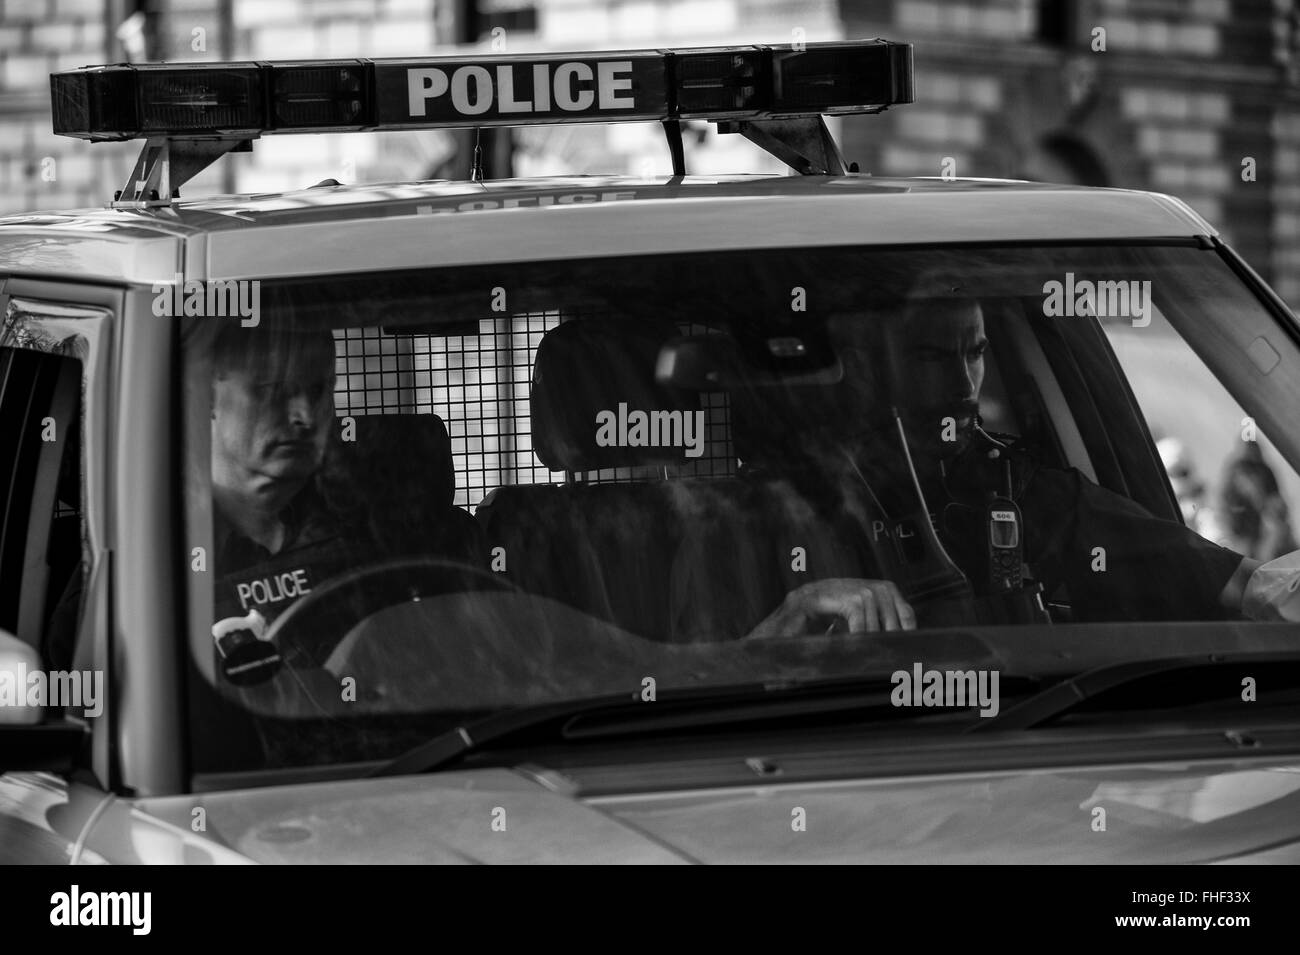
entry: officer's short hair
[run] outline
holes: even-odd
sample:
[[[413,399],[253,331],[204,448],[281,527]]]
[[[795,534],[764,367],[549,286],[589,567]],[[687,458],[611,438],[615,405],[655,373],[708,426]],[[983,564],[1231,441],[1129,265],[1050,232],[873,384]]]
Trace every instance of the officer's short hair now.
[[[971,276],[944,269],[932,269],[920,273],[911,283],[894,312],[894,330],[902,330],[913,317],[940,309],[960,310],[971,309],[982,311],[979,300],[971,294],[974,290]]]
[[[978,299],[965,296],[941,296],[932,298],[916,299],[909,299],[899,312],[889,331],[895,334],[905,331],[912,319],[920,315],[929,314],[942,310],[954,313],[958,312],[975,311],[983,315],[983,309]]]
[[[214,341],[212,357],[213,381],[224,379],[234,369],[244,370],[257,381],[281,381],[287,378],[290,362],[295,359],[312,367],[318,360],[323,373],[332,380],[335,374],[335,348],[333,335],[327,330],[309,328],[291,320],[274,320],[267,318],[251,328],[242,326],[233,320],[219,331]]]
[[[979,299],[973,296],[973,284],[969,276],[939,269],[930,269],[919,274],[901,291],[857,312],[831,315],[828,325],[837,343],[878,350],[888,347],[890,340],[904,330],[912,318],[939,308],[958,309],[970,308],[982,311]]]

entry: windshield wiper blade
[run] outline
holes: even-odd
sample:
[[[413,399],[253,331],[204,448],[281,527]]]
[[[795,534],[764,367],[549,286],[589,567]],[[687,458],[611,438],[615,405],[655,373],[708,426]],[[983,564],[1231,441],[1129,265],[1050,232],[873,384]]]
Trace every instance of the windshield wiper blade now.
[[[588,699],[580,703],[574,701],[505,710],[468,724],[461,725],[440,734],[393,759],[367,774],[370,778],[431,772],[471,752],[516,733],[537,727],[591,707],[626,705],[626,696],[621,695],[615,698]]]
[[[1197,655],[1140,660],[1102,666],[1056,684],[1005,710],[997,716],[982,720],[964,731],[970,733],[1024,730],[1034,728],[1066,714],[1102,694],[1151,677],[1183,670],[1193,671],[1243,665],[1300,664],[1300,651],[1280,653],[1275,652]]]
[[[415,774],[433,771],[461,757],[521,732],[538,728],[548,723],[600,711],[650,707],[658,704],[641,702],[637,694],[622,693],[613,695],[560,701],[503,710],[473,722],[455,727],[381,765],[367,775],[373,777]],[[670,698],[679,702],[713,702],[732,697],[749,697],[765,689],[760,685],[675,691]]]
[[[372,771],[369,776],[407,775],[434,771],[473,752],[482,750],[516,735],[556,723],[557,736],[566,740],[594,739],[625,734],[644,734],[805,717],[885,711],[891,719],[907,720],[936,715],[933,708],[897,708],[891,703],[892,675],[872,674],[853,679],[788,681],[681,690],[661,691],[656,702],[643,702],[636,693],[556,702],[505,710],[442,733]],[[1006,676],[1016,695],[1036,689],[1041,681],[1030,677]],[[964,708],[951,708],[948,712],[959,713]]]

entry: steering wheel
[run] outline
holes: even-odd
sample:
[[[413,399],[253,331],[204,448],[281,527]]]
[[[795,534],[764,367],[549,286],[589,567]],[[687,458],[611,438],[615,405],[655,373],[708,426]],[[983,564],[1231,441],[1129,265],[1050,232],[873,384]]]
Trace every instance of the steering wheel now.
[[[521,589],[498,575],[468,564],[426,557],[402,557],[354,568],[335,576],[297,601],[278,617],[267,631],[263,639],[276,642],[287,664],[297,667],[320,666],[355,625],[378,611],[406,602],[453,593],[484,591],[523,593]]]

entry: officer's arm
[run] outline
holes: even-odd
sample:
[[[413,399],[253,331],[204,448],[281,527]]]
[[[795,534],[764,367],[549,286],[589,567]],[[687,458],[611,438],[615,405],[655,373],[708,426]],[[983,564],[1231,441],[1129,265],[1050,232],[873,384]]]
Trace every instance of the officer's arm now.
[[[1262,562],[1252,558],[1244,557],[1219,594],[1219,603],[1225,608],[1235,611],[1242,611],[1247,584],[1257,568],[1261,566]]]
[[[1239,608],[1244,615],[1254,620],[1300,622],[1300,549],[1265,562],[1251,559],[1244,559],[1221,596],[1224,601],[1238,601],[1229,605]]]

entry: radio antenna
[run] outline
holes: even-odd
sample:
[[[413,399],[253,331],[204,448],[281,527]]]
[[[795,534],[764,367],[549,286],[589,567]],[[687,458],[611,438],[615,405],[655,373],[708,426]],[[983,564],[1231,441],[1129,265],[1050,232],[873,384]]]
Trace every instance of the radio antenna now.
[[[890,411],[916,499],[920,508],[917,532],[926,543],[937,564],[938,573],[910,581],[913,592],[908,595],[923,599],[940,596],[951,596],[971,593],[969,579],[947,552],[930,521],[930,511],[909,449],[906,431],[897,408],[891,405]]]
[[[483,183],[482,149],[480,144],[481,134],[481,127],[475,127],[475,143],[472,156],[472,163],[470,175],[470,181],[476,183]]]

